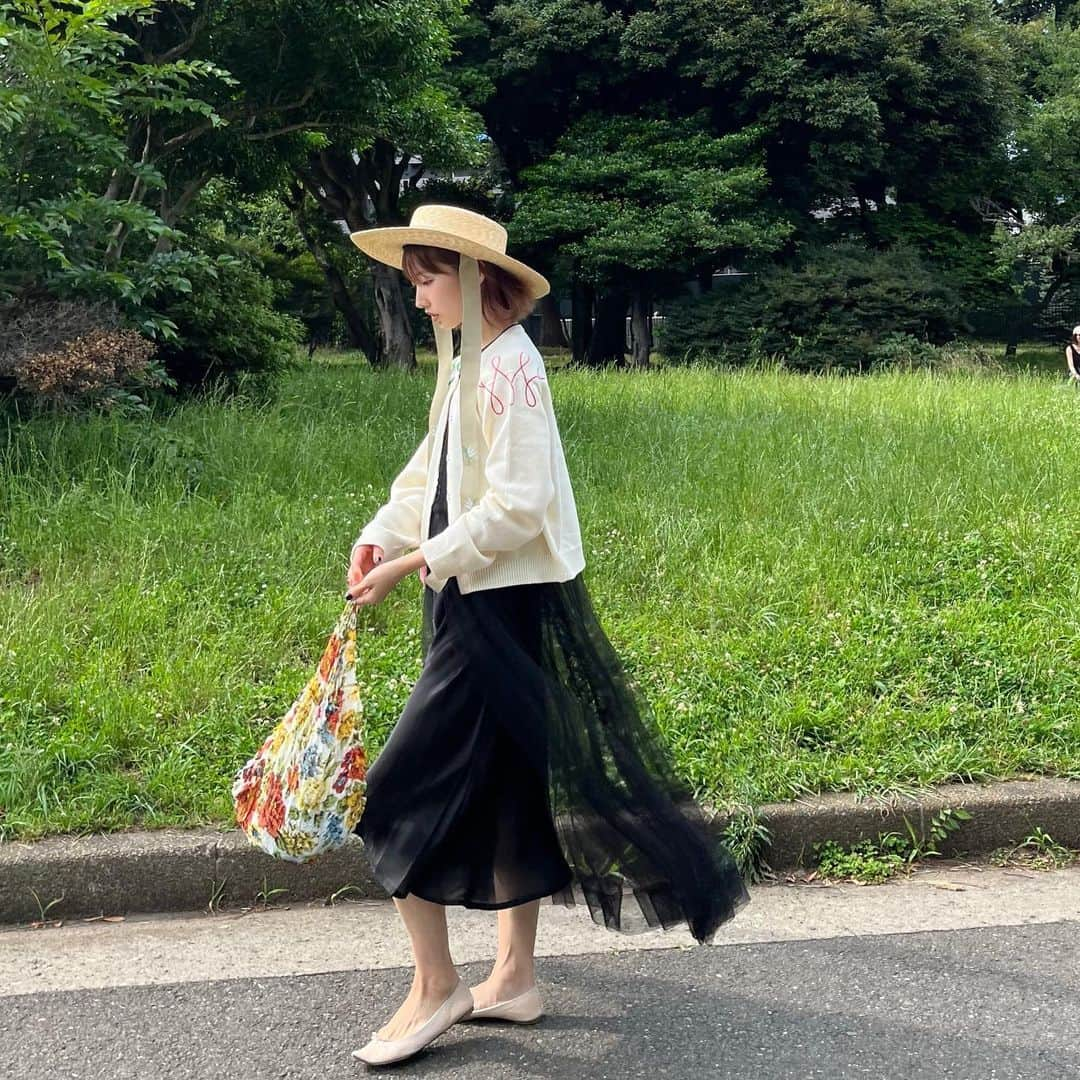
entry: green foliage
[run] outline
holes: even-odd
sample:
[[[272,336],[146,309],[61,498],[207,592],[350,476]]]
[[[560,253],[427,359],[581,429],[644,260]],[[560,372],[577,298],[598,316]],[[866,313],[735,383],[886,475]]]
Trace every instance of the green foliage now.
[[[907,332],[891,331],[881,336],[871,348],[868,357],[871,367],[904,369],[909,370],[921,367],[925,368],[933,366],[937,351],[934,346]]]
[[[251,373],[260,392],[270,389],[278,374],[295,363],[296,347],[303,338],[303,324],[296,318],[275,308],[284,286],[267,276],[260,260],[234,241],[204,234],[199,237],[199,244],[212,260],[192,273],[192,289],[163,298],[163,310],[176,326],[176,338],[161,347],[161,356],[171,377],[184,387],[217,384],[228,391],[236,389],[241,373]]]
[[[262,382],[289,360],[302,318],[311,338],[329,339],[334,316],[317,264],[280,208],[275,222],[270,207],[299,165],[339,138],[349,161],[376,145],[422,150],[428,167],[480,157],[479,125],[439,74],[452,53],[448,24],[462,17],[463,0],[411,0],[375,7],[338,0],[238,0],[216,5],[205,0],[43,0],[0,1],[0,301],[39,295],[114,301],[142,334],[165,341],[168,367],[185,386],[246,369]],[[188,229],[187,220],[202,191],[216,185],[235,200],[218,215],[225,230]],[[376,184],[389,183],[377,166],[367,187],[357,184],[346,199],[352,214]],[[257,206],[258,192],[271,197]]]
[[[193,227],[216,236],[232,238],[260,264],[262,271],[274,285],[274,308],[303,324],[305,337],[310,341],[331,342],[335,311],[323,273],[310,252],[291,212],[277,192],[247,195],[238,182],[218,179],[210,182],[200,195],[194,214]],[[309,227],[320,238],[328,238],[324,246],[325,256],[340,263],[339,269],[343,276],[364,267],[362,263],[334,241],[333,233],[341,231],[327,220],[311,222]]]
[[[742,806],[731,813],[724,830],[723,839],[734,859],[744,880],[754,883],[764,880],[771,869],[764,858],[764,852],[771,840],[771,833],[754,806]]]
[[[1038,870],[1056,870],[1078,861],[1080,853],[1055,841],[1052,836],[1040,827],[1036,826],[1035,831],[1018,844],[1001,848],[992,853],[989,860],[992,865],[1004,866],[1021,864]]]
[[[946,806],[934,815],[925,836],[921,836],[907,817],[903,817],[906,834],[891,832],[879,835],[876,839],[865,839],[852,845],[846,850],[835,841],[825,841],[813,846],[818,857],[820,873],[824,878],[849,880],[864,884],[879,884],[891,877],[901,868],[918,860],[940,854],[938,844],[973,816],[965,809]]]
[[[797,266],[767,269],[733,289],[715,288],[702,296],[670,303],[658,335],[659,347],[671,361],[704,354],[716,356],[729,363],[744,364],[777,357],[791,368],[816,371],[835,369],[863,370],[889,356],[878,348],[888,335],[904,333],[922,342],[939,343],[951,339],[962,325],[960,298],[914,251],[902,245],[886,252],[870,251],[851,241],[806,250]]]
[[[776,192],[803,217],[812,210],[857,200],[883,208],[890,195],[899,203],[926,206],[938,219],[966,219],[971,228],[980,227],[967,202],[973,194],[985,194],[999,172],[1017,101],[1015,66],[1008,33],[989,0],[909,0],[868,5],[858,0],[777,0],[767,5],[725,4],[725,16],[717,20],[709,0],[689,2],[698,30],[684,45],[704,84],[731,92],[733,121],[764,123],[770,128],[770,172]]]
[[[264,273],[275,285],[275,308],[296,320],[303,328],[303,336],[306,341],[330,344],[343,344],[335,336],[336,312],[328,292],[324,275],[312,255],[306,252],[290,257],[284,256],[271,249],[260,253]]]
[[[959,339],[940,345],[931,345],[909,333],[889,332],[881,337],[872,348],[869,355],[869,369],[890,369],[904,371],[928,370],[943,373],[990,376],[1002,376],[1010,370],[1001,356],[983,342]]]
[[[175,236],[155,210],[138,198],[120,197],[130,190],[153,192],[165,182],[152,161],[130,153],[128,118],[195,115],[211,126],[220,119],[198,93],[209,81],[227,82],[226,74],[208,61],[180,59],[160,64],[144,64],[120,24],[136,29],[156,17],[157,5],[149,0],[76,0],[62,4],[44,0],[6,0],[0,4],[0,142],[0,297],[17,297],[27,292],[115,301],[143,332],[168,338],[173,328],[156,310],[152,301],[165,289],[183,290],[196,257],[181,251],[165,252],[158,241]]]
[[[830,879],[855,881],[864,884],[880,884],[892,876],[904,864],[900,853],[886,849],[891,845],[880,845],[868,839],[854,843],[846,850],[834,841],[826,841],[814,847],[821,876]]]
[[[1080,82],[1075,75],[1080,68],[1080,25],[1058,24],[1051,18],[1040,18],[1017,29],[1018,63],[1026,91],[1022,113],[1012,137],[1007,190],[1001,198],[980,200],[984,213],[995,222],[995,261],[999,277],[1019,296],[1032,287],[1043,301],[1066,282],[1080,283],[1080,172],[1077,168],[1075,150],[1080,144]]]
[[[926,259],[940,278],[947,281],[967,305],[999,305],[1008,293],[1009,275],[1000,265],[991,228],[974,225],[971,220],[951,214],[944,219],[922,206],[910,202],[902,205],[890,204],[875,211],[869,225],[870,237],[879,248],[904,246],[917,251]]]
[[[628,6],[568,5],[558,0],[509,0],[482,6],[483,33],[469,26],[465,52],[476,100],[518,190],[510,234],[561,285],[583,279],[597,288],[602,302],[632,289],[646,302],[681,292],[685,281],[730,264],[749,271],[762,256],[789,264],[800,245],[854,237],[874,247],[892,247],[907,239],[969,303],[994,302],[1005,289],[988,241],[992,228],[971,205],[973,197],[1000,190],[1018,98],[1013,41],[989,0],[912,0],[874,5],[855,0],[778,0],[767,5],[699,0]]]
[[[753,255],[776,250],[791,229],[774,214],[765,213],[760,204],[768,182],[761,159],[760,132],[751,129],[718,137],[709,130],[704,114],[676,121],[659,115],[626,116],[589,113],[576,121],[546,160],[522,172],[523,189],[513,222],[514,236],[525,242],[547,240],[560,244],[560,259],[580,276],[597,283],[621,283],[648,275],[654,284],[672,286],[700,265],[711,265],[722,256]]]

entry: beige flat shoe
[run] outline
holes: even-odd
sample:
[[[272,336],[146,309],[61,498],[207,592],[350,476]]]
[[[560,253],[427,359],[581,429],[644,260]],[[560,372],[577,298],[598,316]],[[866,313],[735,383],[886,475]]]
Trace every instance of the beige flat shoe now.
[[[415,1031],[399,1039],[391,1040],[380,1039],[374,1031],[371,1040],[362,1048],[352,1051],[352,1056],[369,1065],[385,1065],[404,1060],[418,1053],[448,1029],[472,1011],[473,1001],[471,992],[460,980],[454,990],[426,1022]]]
[[[482,1008],[474,1008],[465,1019],[494,1019],[512,1021],[518,1023],[533,1023],[539,1020],[544,1014],[542,1003],[537,987],[535,985],[522,994],[510,999]]]

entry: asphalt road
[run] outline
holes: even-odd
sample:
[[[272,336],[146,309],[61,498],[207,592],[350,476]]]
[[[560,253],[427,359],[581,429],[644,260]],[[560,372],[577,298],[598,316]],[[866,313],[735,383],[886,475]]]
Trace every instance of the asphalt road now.
[[[653,1078],[916,1078],[988,1080],[1080,1078],[1080,924],[1064,922],[1037,925],[541,958],[537,972],[549,1013],[538,1026],[458,1024],[411,1063],[380,1071],[409,1075],[498,1080],[505,1077]],[[295,976],[234,979],[20,995],[2,1000],[0,1062],[5,1080],[120,1080],[212,1080],[333,1080],[369,1072],[349,1055],[392,1010],[408,988],[408,968]],[[483,962],[462,966],[471,982],[485,977]]]

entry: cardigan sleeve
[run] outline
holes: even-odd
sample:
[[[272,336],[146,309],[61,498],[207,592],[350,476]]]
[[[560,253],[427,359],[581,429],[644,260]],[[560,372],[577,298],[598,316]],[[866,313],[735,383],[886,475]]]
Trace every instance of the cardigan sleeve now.
[[[548,415],[552,407],[541,354],[535,352],[512,376],[497,367],[485,368],[477,403],[483,406],[482,427],[488,447],[485,465],[486,493],[473,507],[467,508],[442,531],[419,545],[431,573],[439,580],[485,568],[494,561],[496,553],[516,549],[541,533],[547,507],[555,494],[551,462],[551,434]]]
[[[386,561],[396,557],[408,548],[415,548],[419,545],[422,508],[426,489],[429,436],[425,435],[411,458],[391,484],[389,497],[361,532],[350,552],[350,559],[357,546],[364,544],[374,544],[382,547]]]

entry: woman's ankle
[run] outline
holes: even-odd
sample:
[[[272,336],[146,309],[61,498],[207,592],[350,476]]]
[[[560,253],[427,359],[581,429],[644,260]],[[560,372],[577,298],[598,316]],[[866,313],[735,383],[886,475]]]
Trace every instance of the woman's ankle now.
[[[456,987],[459,981],[459,976],[455,968],[420,972],[414,970],[413,987],[422,997],[445,997]]]
[[[502,961],[497,959],[492,969],[489,979],[499,985],[523,992],[535,984],[535,968],[531,962],[509,961]]]

